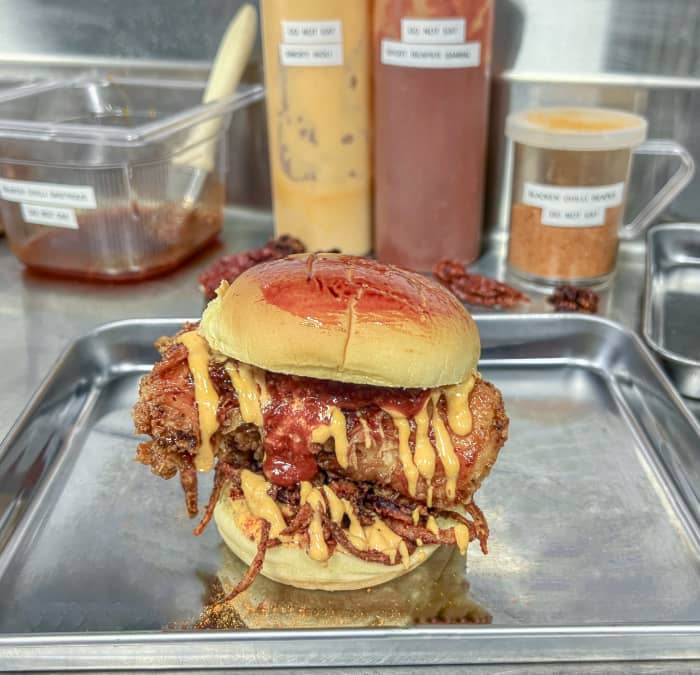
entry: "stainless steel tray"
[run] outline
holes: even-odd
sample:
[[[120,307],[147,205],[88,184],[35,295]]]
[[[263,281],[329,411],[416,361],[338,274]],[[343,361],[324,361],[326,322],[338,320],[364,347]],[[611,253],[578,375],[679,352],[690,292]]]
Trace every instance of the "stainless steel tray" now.
[[[649,231],[647,238],[647,271],[643,318],[643,333],[650,346],[662,359],[681,393],[689,397],[700,399],[700,224],[682,223],[656,226]]]
[[[66,352],[0,448],[0,667],[17,669],[126,668],[359,666],[674,659],[700,659],[700,428],[638,337],[611,322],[593,317],[554,315],[486,315],[478,317],[484,349],[481,371],[502,389],[512,422],[511,437],[478,497],[492,528],[489,556],[471,551],[467,570],[472,594],[494,617],[489,626],[419,626],[396,628],[200,632],[163,629],[193,620],[202,606],[205,577],[216,572],[222,553],[214,527],[195,540],[184,511],[179,484],[162,482],[132,460],[135,446],[130,416],[139,378],[155,361],[154,338],[177,331],[182,320],[138,320],[110,324],[82,338]]]

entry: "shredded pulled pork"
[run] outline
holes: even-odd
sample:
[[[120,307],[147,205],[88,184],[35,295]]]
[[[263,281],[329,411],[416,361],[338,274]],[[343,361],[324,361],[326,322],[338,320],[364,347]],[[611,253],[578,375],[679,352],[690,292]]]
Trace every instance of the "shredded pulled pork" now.
[[[259,573],[264,563],[265,556],[269,543],[270,523],[263,520],[262,523],[260,537],[257,552],[243,578],[228,594],[222,602],[230,601],[242,592],[248,589]]]
[[[224,461],[220,461],[216,464],[212,490],[203,517],[193,532],[194,536],[199,536],[204,530],[211,520],[216,504],[220,497],[224,484],[228,481],[230,485],[230,493],[232,497],[239,498],[242,494],[240,487],[240,472],[236,472],[231,465]]]
[[[370,525],[378,518],[405,542],[409,556],[418,546],[435,544],[457,546],[454,527],[440,528],[435,532],[427,528],[428,517],[432,516],[468,526],[469,542],[478,539],[483,553],[487,552],[488,525],[481,511],[472,501],[464,507],[471,520],[458,512],[442,509],[435,509],[410,503],[406,498],[376,486],[355,483],[324,474],[316,480],[317,486],[328,485],[336,495],[350,502],[355,516],[363,526]],[[389,565],[400,564],[399,560],[392,560],[388,554],[374,549],[363,550],[356,547],[349,538],[346,522],[336,523],[327,515],[330,510],[326,495],[322,490],[327,509],[321,515],[325,542],[331,552],[339,545],[346,552],[365,561]],[[278,501],[280,496],[284,497],[286,527],[280,533],[280,538],[300,534],[308,539],[308,531],[314,512],[310,503],[300,504],[299,489],[285,490],[271,485],[267,492]],[[234,499],[242,498],[240,469],[219,460],[215,469],[214,486],[202,519],[193,532],[197,536],[203,532],[210,521],[215,507],[225,487],[229,490],[229,496]],[[243,578],[226,596],[225,601],[231,600],[250,586],[262,568],[267,550],[282,543],[279,538],[269,539],[270,524],[261,518],[261,531],[257,553]],[[412,514],[417,507],[419,516],[415,523]],[[255,471],[262,473],[259,465]]]
[[[313,517],[313,510],[310,504],[307,503],[300,507],[287,526],[280,534],[284,536],[290,536],[307,529],[310,524]]]
[[[387,565],[392,564],[388,555],[380,551],[374,550],[360,550],[353,545],[349,537],[341,526],[331,521],[330,526],[334,539],[346,550],[353,555],[363,560],[370,562],[375,562]]]

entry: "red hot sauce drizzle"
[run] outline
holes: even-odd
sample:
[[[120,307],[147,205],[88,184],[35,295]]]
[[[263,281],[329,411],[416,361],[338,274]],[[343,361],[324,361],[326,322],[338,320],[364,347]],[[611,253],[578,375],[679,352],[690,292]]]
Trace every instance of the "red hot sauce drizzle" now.
[[[305,480],[310,482],[319,470],[313,451],[311,437],[314,429],[330,422],[329,410],[332,405],[342,410],[355,412],[370,408],[390,409],[398,411],[407,417],[412,417],[420,411],[430,394],[430,390],[418,389],[402,389],[345,383],[311,378],[292,376],[268,372],[266,376],[266,384],[270,400],[263,410],[265,460],[263,466],[264,474],[272,484],[288,487]]]

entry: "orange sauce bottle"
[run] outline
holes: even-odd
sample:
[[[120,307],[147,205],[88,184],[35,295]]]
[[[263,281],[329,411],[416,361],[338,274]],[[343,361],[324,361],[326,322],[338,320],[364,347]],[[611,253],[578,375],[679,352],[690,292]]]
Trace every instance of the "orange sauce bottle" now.
[[[371,249],[371,180],[370,49],[371,17],[369,0],[262,0],[264,58],[270,155],[276,234],[293,234],[301,239],[309,250],[340,248],[344,253],[365,254]]]

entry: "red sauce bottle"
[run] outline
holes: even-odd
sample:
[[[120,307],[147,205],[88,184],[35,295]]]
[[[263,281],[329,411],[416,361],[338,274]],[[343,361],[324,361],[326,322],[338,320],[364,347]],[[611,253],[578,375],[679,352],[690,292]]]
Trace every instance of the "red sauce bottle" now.
[[[426,272],[439,258],[452,257],[467,263],[479,256],[487,128],[488,94],[493,15],[493,0],[376,0],[374,12],[375,82],[375,251],[378,259]]]

